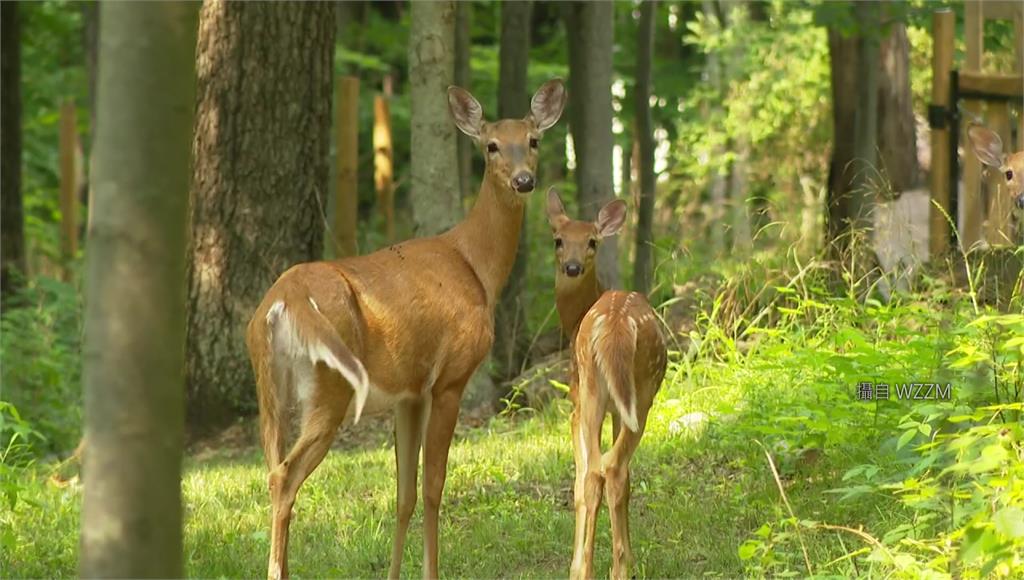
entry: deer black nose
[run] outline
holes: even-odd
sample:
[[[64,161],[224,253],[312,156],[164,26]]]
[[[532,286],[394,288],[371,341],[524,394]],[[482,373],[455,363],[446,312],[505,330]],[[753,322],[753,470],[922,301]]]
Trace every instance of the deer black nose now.
[[[1016,199],[1016,206],[1020,209],[1024,209],[1024,193],[1021,193]]]
[[[513,187],[517,192],[524,193],[528,193],[533,191],[535,184],[533,175],[527,172],[521,172],[513,177],[512,182]]]
[[[583,271],[583,265],[577,262],[570,262],[565,265],[564,270],[565,274],[571,277],[576,277],[580,275]]]

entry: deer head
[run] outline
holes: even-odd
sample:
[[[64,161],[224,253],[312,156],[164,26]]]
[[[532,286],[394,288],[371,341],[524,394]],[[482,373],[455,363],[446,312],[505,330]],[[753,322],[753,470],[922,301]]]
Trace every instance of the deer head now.
[[[460,87],[453,86],[448,89],[449,108],[455,123],[461,131],[472,138],[483,150],[486,163],[485,180],[490,179],[515,195],[526,196],[534,190],[536,182],[535,176],[538,159],[539,141],[544,132],[556,123],[563,111],[567,95],[563,82],[559,79],[552,79],[540,87],[531,100],[530,111],[523,120],[504,120],[492,123],[485,122],[481,105],[469,92]]]
[[[586,273],[590,274],[594,272],[597,250],[603,238],[615,235],[621,228],[626,218],[626,204],[623,200],[617,199],[609,202],[600,210],[597,220],[593,222],[573,220],[566,215],[563,204],[554,188],[549,188],[547,196],[547,216],[553,232],[559,278],[565,277],[576,278]]]
[[[968,130],[968,135],[972,143],[975,154],[983,164],[998,169],[1002,174],[1010,194],[1014,197],[1016,206],[1024,210],[1024,151],[1007,155],[1003,151],[1001,139],[998,134],[981,125],[973,125]]]

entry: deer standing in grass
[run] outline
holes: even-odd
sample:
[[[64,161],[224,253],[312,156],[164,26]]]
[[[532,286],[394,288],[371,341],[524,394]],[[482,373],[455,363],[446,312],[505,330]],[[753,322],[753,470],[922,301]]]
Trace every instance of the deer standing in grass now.
[[[574,551],[570,574],[575,579],[593,578],[593,556],[597,516],[603,492],[609,504],[613,546],[611,578],[628,578],[633,560],[629,537],[628,506],[630,494],[629,463],[642,437],[648,413],[665,374],[667,353],[658,318],[643,293],[603,290],[597,279],[595,258],[601,239],[618,233],[626,217],[626,203],[616,199],[601,208],[596,222],[570,220],[556,191],[548,190],[547,215],[554,234],[557,268],[555,290],[557,307],[563,332],[570,338],[571,359],[570,396],[574,407],[571,424],[576,474],[574,489],[576,520]],[[613,445],[607,453],[602,454],[600,440],[604,417],[610,410],[613,423]]]
[[[465,90],[454,86],[448,90],[449,108],[456,125],[485,149],[486,170],[475,207],[463,221],[439,236],[407,241],[365,256],[297,265],[284,273],[268,291],[247,328],[247,343],[257,380],[262,441],[267,462],[272,509],[272,528],[268,575],[271,579],[286,578],[289,524],[296,495],[303,482],[324,458],[353,401],[354,422],[365,412],[394,408],[397,475],[397,522],[388,577],[398,578],[407,530],[417,499],[418,454],[423,450],[424,578],[438,578],[438,519],[448,455],[463,392],[468,380],[492,347],[494,309],[514,262],[526,200],[534,188],[540,136],[559,119],[567,97],[563,83],[557,79],[545,83],[533,97],[527,118],[485,123],[480,104]],[[293,419],[299,425],[298,437],[288,451],[286,442]]]

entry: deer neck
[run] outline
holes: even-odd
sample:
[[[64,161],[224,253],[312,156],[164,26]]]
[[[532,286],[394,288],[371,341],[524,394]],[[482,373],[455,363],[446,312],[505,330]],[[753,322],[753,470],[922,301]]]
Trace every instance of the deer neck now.
[[[506,283],[514,263],[524,214],[524,200],[512,192],[488,170],[485,174],[476,203],[467,217],[447,234],[474,271],[485,291],[488,306],[493,309]]]
[[[598,282],[595,267],[588,267],[583,274],[575,278],[569,277],[561,272],[557,272],[555,286],[556,304],[563,334],[571,340],[574,339],[580,323],[583,317],[603,293],[603,289]]]

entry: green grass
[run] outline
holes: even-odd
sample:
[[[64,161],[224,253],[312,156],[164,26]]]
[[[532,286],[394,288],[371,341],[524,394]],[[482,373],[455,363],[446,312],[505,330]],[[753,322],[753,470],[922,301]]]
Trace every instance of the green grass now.
[[[1012,367],[1014,347],[987,363],[980,348],[1013,337],[1024,320],[1010,317],[964,326],[977,317],[962,301],[935,309],[932,302],[911,299],[889,305],[781,292],[776,326],[746,334],[742,348],[709,318],[702,318],[685,356],[676,351],[632,467],[631,525],[637,577],[726,577],[807,574],[801,542],[816,576],[915,577],[925,568],[944,577],[961,565],[949,563],[961,541],[985,540],[981,549],[1002,554],[1009,567],[1021,559],[1020,543],[973,533],[971,525],[944,516],[949,490],[986,485],[996,499],[962,503],[982,529],[1001,505],[1019,505],[1024,498],[1004,494],[1005,484],[987,483],[988,472],[957,479],[913,471],[933,435],[957,422],[965,402],[984,404],[993,377],[1020,382],[1020,365]],[[573,466],[568,427],[569,402],[560,399],[544,410],[494,418],[477,428],[460,427],[451,454],[441,522],[441,574],[447,577],[565,577],[570,562],[573,525],[571,489]],[[374,436],[332,451],[299,493],[291,534],[290,567],[295,577],[378,577],[386,575],[394,526],[394,463],[386,422]],[[189,457],[184,474],[186,570],[190,577],[258,577],[264,574],[268,549],[269,502],[260,450],[250,447]],[[76,575],[81,488],[75,485],[60,487],[48,480],[51,465],[16,472],[24,489],[16,507],[0,517],[8,526],[0,555],[0,577],[59,577]],[[938,410],[930,403],[856,400],[859,380],[950,380],[957,400]],[[412,578],[421,575],[421,519],[416,513],[405,553],[403,572]],[[864,529],[905,561],[887,561],[882,549],[860,551],[868,545],[856,535],[822,527],[823,523]],[[610,567],[608,517],[601,511],[595,568],[603,575]],[[932,499],[914,505],[901,497],[912,477],[921,477]],[[709,414],[711,420],[697,432],[675,428],[677,419],[695,411]],[[763,450],[770,450],[793,513],[785,506]],[[997,443],[1010,451],[1010,470],[996,465],[988,471],[1004,479],[1014,469],[1012,443]],[[1000,435],[997,427],[977,440],[987,446]],[[972,456],[960,453],[945,462],[970,462]],[[978,563],[962,570],[977,578]],[[876,472],[864,479],[864,465]],[[858,483],[863,492],[848,493]]]

